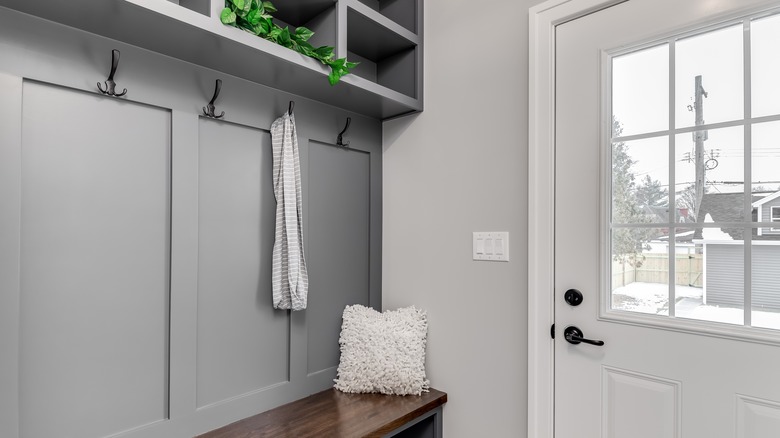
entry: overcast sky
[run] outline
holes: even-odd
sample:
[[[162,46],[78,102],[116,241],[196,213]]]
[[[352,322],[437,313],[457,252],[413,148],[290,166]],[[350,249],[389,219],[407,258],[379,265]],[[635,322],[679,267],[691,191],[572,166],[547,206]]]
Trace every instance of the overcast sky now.
[[[693,105],[695,76],[700,75],[708,97],[704,99],[704,119],[707,124],[743,119],[744,115],[743,46],[743,26],[740,24],[676,41],[675,50],[675,129],[695,125],[695,113],[687,108]],[[668,130],[669,119],[669,44],[663,44],[613,59],[613,113],[623,126],[623,136]],[[780,56],[777,50],[780,45],[780,15],[753,21],[751,25],[752,115],[756,117],[780,114]],[[744,181],[744,135],[742,126],[710,130],[704,144],[711,166],[717,162],[717,167],[706,172],[707,181]],[[780,131],[780,121],[753,125],[752,140],[752,180],[771,190],[780,190]],[[628,152],[636,162],[634,172],[642,179],[646,174],[665,185],[669,185],[668,156],[668,136],[664,136],[628,142]],[[694,163],[684,161],[687,153],[693,156],[694,144],[691,133],[676,135],[675,174],[678,191],[694,181]],[[738,192],[743,190],[743,185],[708,185],[710,192]]]

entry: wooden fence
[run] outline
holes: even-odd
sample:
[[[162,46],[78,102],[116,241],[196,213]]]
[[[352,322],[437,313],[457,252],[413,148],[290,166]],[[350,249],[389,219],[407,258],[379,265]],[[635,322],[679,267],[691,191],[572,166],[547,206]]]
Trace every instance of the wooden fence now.
[[[618,288],[634,282],[669,284],[669,254],[645,254],[645,259],[640,267],[634,268],[628,263],[612,261],[612,289]],[[675,261],[675,285],[703,287],[703,260],[701,254],[676,254]]]

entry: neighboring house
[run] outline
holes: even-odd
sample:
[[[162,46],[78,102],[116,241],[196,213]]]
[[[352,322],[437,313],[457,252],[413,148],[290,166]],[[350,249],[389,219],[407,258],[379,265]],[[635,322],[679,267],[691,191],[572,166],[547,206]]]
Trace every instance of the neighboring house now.
[[[705,304],[719,306],[742,307],[744,303],[744,282],[745,262],[744,229],[735,227],[697,229],[693,237],[694,243],[701,244],[704,261],[703,299]],[[778,227],[754,228],[751,237],[751,277],[752,301],[754,309],[780,310],[780,284],[773,278],[780,264],[780,201],[780,192],[767,195],[753,195],[751,200],[753,221],[757,221],[760,216],[762,222],[778,222]],[[697,223],[717,222],[715,223],[744,222],[745,197],[743,193],[714,193],[704,195],[697,217]],[[779,215],[774,221],[765,219],[773,214]]]
[[[759,236],[775,234],[780,234],[780,191],[775,193],[757,201],[753,202],[752,207],[757,210],[757,217],[759,222],[777,222],[776,226],[760,228],[758,231]]]

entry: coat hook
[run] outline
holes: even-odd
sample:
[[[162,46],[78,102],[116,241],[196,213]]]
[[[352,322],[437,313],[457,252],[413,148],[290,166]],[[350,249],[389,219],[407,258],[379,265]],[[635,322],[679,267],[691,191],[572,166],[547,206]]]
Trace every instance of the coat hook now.
[[[347,147],[349,146],[349,142],[348,140],[345,144],[343,141],[343,136],[347,131],[348,130],[351,123],[351,119],[352,118],[348,117],[347,118],[346,124],[344,128],[338,135],[336,144],[339,146],[343,147]]]
[[[295,104],[295,102],[290,100],[288,110],[288,115],[292,116],[293,115],[293,111]]]
[[[119,61],[120,55],[120,51],[116,49],[112,49],[112,60],[110,73],[107,80],[105,81],[106,89],[104,90],[99,81],[97,84],[99,90],[104,94],[116,97],[124,96],[127,92],[126,88],[119,94],[116,93],[116,84],[114,81],[114,75],[117,69]]]
[[[218,119],[223,117],[225,113],[222,111],[220,115],[215,115],[215,107],[214,102],[218,97],[221,90],[222,83],[221,79],[217,79],[214,94],[210,101],[207,105],[207,107],[203,107],[203,111],[205,116],[213,118]]]

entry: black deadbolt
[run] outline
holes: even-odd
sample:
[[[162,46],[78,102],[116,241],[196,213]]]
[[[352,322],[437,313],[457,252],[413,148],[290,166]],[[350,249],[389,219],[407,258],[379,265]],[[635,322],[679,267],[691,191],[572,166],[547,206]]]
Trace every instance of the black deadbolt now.
[[[581,304],[583,300],[583,294],[579,290],[575,289],[570,289],[565,292],[564,297],[565,301],[572,306],[577,306]]]

